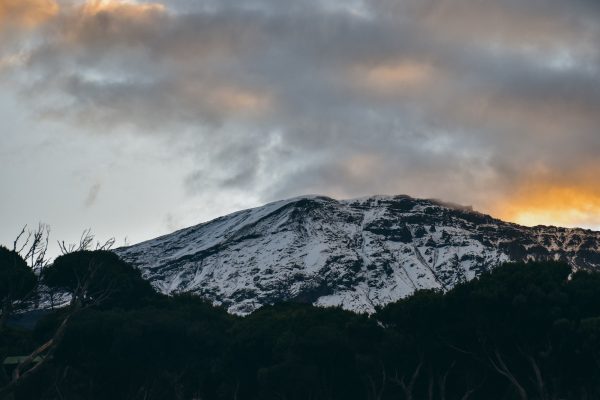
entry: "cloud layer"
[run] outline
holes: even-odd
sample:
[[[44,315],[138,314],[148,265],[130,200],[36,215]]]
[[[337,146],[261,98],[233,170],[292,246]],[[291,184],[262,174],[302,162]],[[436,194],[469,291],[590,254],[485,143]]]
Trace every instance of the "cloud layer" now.
[[[322,193],[344,198],[377,193],[405,193],[468,203],[496,215],[524,223],[555,223],[600,226],[600,51],[600,7],[595,0],[451,0],[292,1],[270,0],[169,1],[162,3],[119,1],[0,0],[0,22],[11,20],[10,33],[0,38],[0,76],[12,81],[36,116],[60,120],[100,134],[124,129],[171,139],[174,153],[191,155],[196,161],[185,182],[190,194],[201,192],[217,196],[250,193],[264,201],[306,193]]]

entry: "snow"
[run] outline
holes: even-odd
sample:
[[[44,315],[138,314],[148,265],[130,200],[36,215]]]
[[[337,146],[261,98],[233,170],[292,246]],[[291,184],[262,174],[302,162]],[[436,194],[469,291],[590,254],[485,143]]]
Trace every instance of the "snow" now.
[[[565,259],[577,268],[595,268],[594,258],[581,257],[582,251],[600,253],[600,232],[548,227],[526,228],[496,220],[463,207],[432,200],[413,199],[407,196],[375,196],[339,201],[327,197],[312,195],[274,202],[261,207],[241,211],[129,247],[115,250],[117,254],[141,269],[143,276],[151,281],[154,287],[164,293],[194,292],[236,314],[246,314],[264,305],[282,301],[300,299],[322,306],[336,306],[359,312],[373,312],[376,307],[405,297],[420,289],[448,289],[504,262],[519,259],[517,253],[512,253],[505,244],[516,243],[531,252],[526,258],[537,259],[536,248],[546,248],[550,259]]]

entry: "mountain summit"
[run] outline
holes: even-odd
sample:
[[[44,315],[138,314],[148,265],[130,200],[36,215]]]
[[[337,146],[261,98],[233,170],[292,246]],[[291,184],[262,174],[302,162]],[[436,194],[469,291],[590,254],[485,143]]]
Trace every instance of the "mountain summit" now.
[[[470,208],[433,200],[414,199],[408,196],[378,196],[342,201],[320,196],[307,196],[272,203],[256,208],[238,212],[135,245],[114,250],[117,254],[140,269],[153,286],[163,293],[193,292],[216,304],[225,306],[231,313],[246,314],[264,305],[284,301],[306,302],[324,306],[338,306],[358,312],[372,312],[377,307],[407,296],[419,289],[448,289],[508,261],[547,260],[565,261],[575,269],[600,269],[600,232],[546,226],[526,227],[504,222],[474,211]]]

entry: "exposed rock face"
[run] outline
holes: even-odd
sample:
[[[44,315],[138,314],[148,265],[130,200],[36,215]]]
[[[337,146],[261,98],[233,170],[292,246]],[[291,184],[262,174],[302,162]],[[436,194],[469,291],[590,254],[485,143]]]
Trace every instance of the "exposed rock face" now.
[[[115,250],[118,254],[141,269],[144,277],[163,293],[194,292],[216,304],[224,305],[230,312],[246,314],[266,304],[289,300],[307,302],[325,306],[338,306],[360,312],[372,312],[376,306],[395,301],[419,289],[430,288],[448,289],[506,261],[543,260],[560,260],[568,262],[576,269],[600,269],[600,233],[587,230],[540,226],[531,228],[503,222],[465,207],[429,200],[414,199],[407,196],[379,197],[339,201],[330,198],[313,196],[280,201],[257,208],[242,211],[129,247]]]

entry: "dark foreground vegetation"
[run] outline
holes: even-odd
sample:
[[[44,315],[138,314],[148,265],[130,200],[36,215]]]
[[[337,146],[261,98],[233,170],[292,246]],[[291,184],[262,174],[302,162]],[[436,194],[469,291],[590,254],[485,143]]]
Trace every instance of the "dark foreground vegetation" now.
[[[38,281],[52,290],[69,291],[73,296],[69,306],[52,312],[28,331],[3,322],[0,334],[0,356],[31,355],[16,365],[5,365],[1,373],[0,394],[13,399],[277,399],[299,400],[336,399],[600,399],[600,275],[583,272],[572,273],[568,266],[554,263],[508,264],[445,294],[432,291],[421,291],[407,299],[385,307],[370,317],[334,309],[324,309],[301,304],[282,304],[264,308],[247,317],[235,317],[190,295],[168,297],[155,293],[137,272],[108,251],[77,251],[60,257],[43,271]],[[0,285],[7,310],[34,286],[34,280],[17,254],[2,248],[0,252]]]

